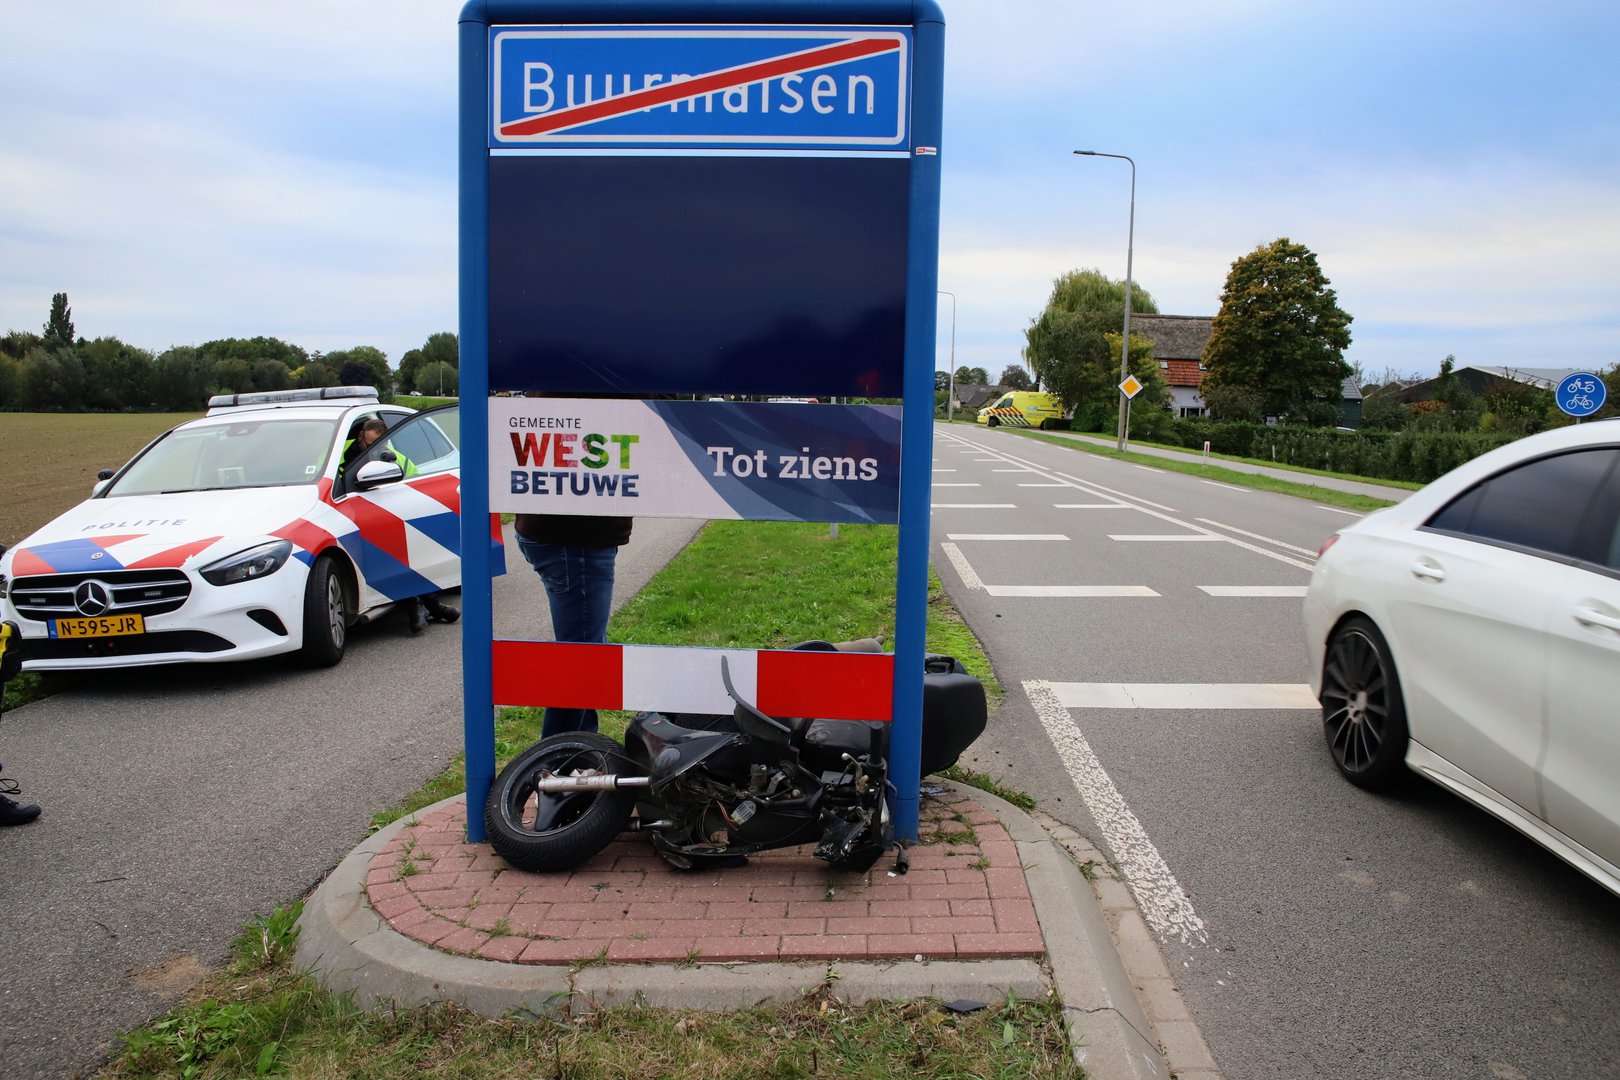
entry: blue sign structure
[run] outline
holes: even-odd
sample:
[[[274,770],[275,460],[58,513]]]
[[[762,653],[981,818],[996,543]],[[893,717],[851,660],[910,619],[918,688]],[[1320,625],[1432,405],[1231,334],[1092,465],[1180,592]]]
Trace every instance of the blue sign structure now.
[[[933,0],[469,0],[461,15],[460,298],[461,396],[489,406],[462,409],[463,523],[541,500],[549,513],[653,514],[774,520],[899,522],[889,770],[897,836],[917,838],[932,446],[944,20]],[[539,642],[494,642],[487,543],[463,543],[463,652],[469,840],[485,839],[480,811],[494,776],[494,685],[515,685],[501,657],[536,653]],[[894,407],[641,400],[674,396],[900,398]],[[532,667],[522,670],[524,695],[545,696]]]
[[[1555,392],[1558,407],[1569,416],[1581,418],[1593,415],[1603,407],[1607,397],[1607,387],[1601,377],[1594,373],[1586,372],[1576,372],[1565,377],[1558,385]]]
[[[613,26],[492,27],[492,147],[775,147],[831,149],[907,149],[910,28],[878,30],[868,27],[786,26]]]

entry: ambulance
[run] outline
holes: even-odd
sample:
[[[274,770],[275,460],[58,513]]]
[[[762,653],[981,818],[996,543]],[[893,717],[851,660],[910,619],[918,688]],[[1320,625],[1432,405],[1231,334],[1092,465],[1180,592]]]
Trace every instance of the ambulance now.
[[[976,422],[991,428],[1001,426],[1046,429],[1061,428],[1065,419],[1061,403],[1055,395],[1036,391],[1010,391],[978,412]]]

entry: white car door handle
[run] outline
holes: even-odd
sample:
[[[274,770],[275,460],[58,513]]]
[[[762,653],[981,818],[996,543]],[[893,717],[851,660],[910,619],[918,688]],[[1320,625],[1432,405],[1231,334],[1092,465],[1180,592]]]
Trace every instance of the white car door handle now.
[[[1588,607],[1577,607],[1574,611],[1575,620],[1585,626],[1601,627],[1620,632],[1620,617],[1608,615]]]
[[[1420,560],[1412,565],[1411,572],[1417,578],[1439,582],[1445,580],[1446,574],[1443,568],[1438,565],[1427,560]]]

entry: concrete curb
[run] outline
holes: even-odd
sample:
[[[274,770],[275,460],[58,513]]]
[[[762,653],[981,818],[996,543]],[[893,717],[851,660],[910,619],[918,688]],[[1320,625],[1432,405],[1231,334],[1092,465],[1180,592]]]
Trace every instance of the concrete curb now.
[[[952,783],[952,788],[964,792],[997,815],[1017,845],[1046,946],[1055,989],[1062,1003],[1076,1060],[1091,1076],[1112,1080],[1169,1080],[1171,1074],[1164,1056],[1159,1052],[1151,1025],[1122,962],[1096,894],[1062,845],[1028,814],[1004,800],[974,788]]]

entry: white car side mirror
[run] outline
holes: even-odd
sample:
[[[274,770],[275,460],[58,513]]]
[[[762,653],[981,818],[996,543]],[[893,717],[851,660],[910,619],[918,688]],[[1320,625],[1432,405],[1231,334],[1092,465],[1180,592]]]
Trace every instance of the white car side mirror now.
[[[404,478],[403,469],[394,461],[374,460],[365,463],[355,474],[355,486],[360,490],[367,490],[381,485],[398,482]]]

